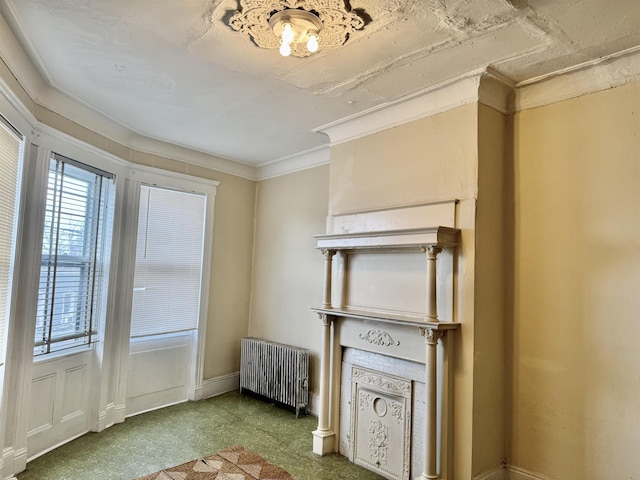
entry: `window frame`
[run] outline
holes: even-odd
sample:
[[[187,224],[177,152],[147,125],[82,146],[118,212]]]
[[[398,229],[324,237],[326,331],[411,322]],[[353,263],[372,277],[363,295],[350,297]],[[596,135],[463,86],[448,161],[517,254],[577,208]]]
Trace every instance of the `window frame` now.
[[[193,331],[195,336],[193,370],[190,374],[189,396],[192,401],[202,398],[202,394],[204,374],[204,355],[207,324],[207,316],[209,308],[211,278],[212,274],[211,269],[214,239],[215,203],[219,181],[140,165],[132,165],[128,173],[128,178],[131,182],[130,187],[131,196],[129,200],[139,206],[140,185],[146,185],[206,195],[204,234],[204,245],[202,261],[203,267],[202,271],[199,319],[197,329]],[[129,307],[129,315],[133,293],[133,280],[135,268],[135,243],[137,236],[138,215],[136,209],[136,215],[129,217],[128,229],[136,233],[130,246],[132,253],[130,261],[126,266],[129,270],[131,282],[126,296]],[[141,337],[128,340],[132,342],[139,341]]]
[[[110,249],[114,218],[115,184],[115,175],[52,151],[48,156],[49,162],[44,189],[45,201],[38,294],[33,349],[34,360],[52,355],[70,353],[91,348],[100,338],[98,326],[105,320],[108,297]],[[62,219],[64,215],[67,226],[72,222],[65,216],[72,217],[74,213],[69,205],[62,207],[65,195],[64,181],[72,178],[76,188],[84,183],[87,191],[82,197],[72,190],[66,192],[68,197],[77,197],[67,202],[78,203],[83,210],[81,254],[60,253],[59,233],[64,229]],[[75,293],[73,300],[76,304],[74,332],[63,334],[63,311],[56,311],[56,307],[60,305],[57,289],[63,288],[62,279],[58,285],[56,275],[72,268],[80,268],[80,273],[76,275],[77,285],[72,287],[70,292],[62,292],[62,310],[66,307],[64,300],[67,293]],[[53,236],[47,243],[47,222],[56,236],[54,245]],[[107,250],[98,254],[99,245],[107,241]],[[71,172],[65,173],[66,166],[73,167]],[[43,290],[43,277],[46,273],[45,287]],[[51,169],[54,162],[60,168]],[[50,204],[50,195],[54,196]]]
[[[26,137],[6,118],[0,113],[0,120],[1,128],[6,129],[9,134],[14,136],[18,143],[18,155],[16,169],[14,204],[13,213],[12,230],[9,235],[10,239],[7,276],[7,283],[6,297],[0,300],[6,302],[4,318],[0,319],[0,368],[5,365],[9,341],[9,329],[13,304],[18,248],[19,225],[21,209],[21,201],[24,159],[26,143]],[[2,379],[0,379],[0,392],[2,392]]]

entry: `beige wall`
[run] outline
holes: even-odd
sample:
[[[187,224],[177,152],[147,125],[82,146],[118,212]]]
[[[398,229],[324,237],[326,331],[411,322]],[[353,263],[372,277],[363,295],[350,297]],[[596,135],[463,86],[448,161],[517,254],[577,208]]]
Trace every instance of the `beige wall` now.
[[[517,113],[515,124],[515,236],[513,356],[511,440],[509,463],[558,479],[640,479],[640,294],[640,82],[546,106]]]
[[[238,177],[215,172],[199,167],[187,166],[187,173],[214,179],[220,181],[216,196],[209,308],[205,348],[204,378],[208,379],[238,371],[240,362],[240,339],[247,334],[249,322],[255,206],[255,182]]]
[[[511,132],[509,118],[493,109],[481,104],[478,107],[478,192],[475,246],[475,272],[473,364],[474,368],[473,393],[473,472],[478,473],[495,468],[504,460],[505,408],[505,317],[504,313],[505,297],[505,239],[504,220],[505,202],[510,202],[506,195],[504,174],[506,155]]]
[[[256,225],[251,317],[249,335],[257,337],[311,349],[310,389],[316,396],[319,392],[319,356],[321,349],[321,324],[317,316],[309,307],[321,305],[323,288],[324,258],[316,249],[313,235],[324,233],[327,213],[329,165],[325,165],[311,169],[258,182],[257,193]]]
[[[33,101],[13,74],[11,70],[4,60],[5,59],[0,58],[0,77],[5,84],[18,99],[23,103],[25,107],[31,111],[33,111],[35,105]],[[1,18],[0,22],[2,22]]]
[[[239,338],[248,334],[312,349],[312,391],[317,392],[320,323],[308,307],[319,304],[322,291],[323,258],[314,248],[313,234],[324,232],[326,215],[458,199],[456,226],[462,229],[461,260],[457,266],[455,320],[463,322],[455,342],[455,479],[467,479],[498,464],[504,455],[509,464],[558,480],[636,478],[640,473],[640,364],[638,352],[640,333],[640,145],[640,82],[515,114],[514,120],[481,105],[468,105],[331,148],[331,165],[256,182],[170,159],[131,150],[34,103],[1,61],[0,76],[40,121],[128,161],[221,181],[216,200],[213,258],[205,359],[205,379],[231,373],[239,368]]]
[[[455,199],[475,198],[477,189],[477,105],[468,105],[447,112],[413,122],[356,140],[332,147],[331,154],[329,213],[336,214]]]
[[[249,319],[256,182],[161,156],[149,154],[127,148],[62,116],[36,104],[33,112],[38,120],[56,129],[131,162],[176,172],[219,181],[215,202],[214,223],[214,234],[211,269],[211,278],[204,361],[204,380],[239,371],[240,359],[239,345],[241,337],[247,335]]]

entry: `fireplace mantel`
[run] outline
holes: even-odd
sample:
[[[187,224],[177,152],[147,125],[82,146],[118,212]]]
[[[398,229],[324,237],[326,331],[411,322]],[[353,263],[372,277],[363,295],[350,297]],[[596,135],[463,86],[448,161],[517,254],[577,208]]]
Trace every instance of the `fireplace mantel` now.
[[[427,247],[452,248],[458,245],[459,239],[459,229],[441,226],[427,228],[420,228],[352,233],[330,234],[316,235],[316,249],[352,252],[372,250],[378,251],[403,249],[408,250],[419,250]]]
[[[438,317],[436,287],[437,282],[436,259],[443,249],[455,249],[459,244],[460,230],[452,227],[437,226],[416,228],[379,229],[316,235],[316,247],[325,255],[324,294],[322,307],[312,308],[323,323],[322,348],[320,371],[320,401],[317,430],[313,432],[313,452],[322,455],[334,451],[337,444],[335,418],[335,412],[338,408],[339,388],[337,354],[341,349],[347,331],[354,332],[353,324],[360,322],[364,325],[381,325],[395,335],[404,335],[407,330],[416,329],[411,342],[406,342],[403,336],[402,345],[387,332],[375,329],[356,337],[379,346],[389,347],[388,355],[403,357],[408,345],[415,358],[416,339],[414,335],[418,334],[424,337],[421,356],[425,365],[426,407],[424,439],[425,461],[420,480],[435,479],[439,478],[437,467],[438,440],[437,435],[437,378],[439,374],[436,362],[438,341],[444,338],[447,332],[459,328],[461,324],[450,321],[442,321]],[[335,307],[332,302],[333,257],[338,253],[342,257],[343,265],[339,280],[343,291],[349,268],[348,256],[359,253],[401,253],[414,251],[426,253],[426,303],[424,316],[366,309],[354,309],[342,305]],[[336,328],[336,323],[343,323],[345,328]]]
[[[459,327],[461,323],[453,322],[430,321],[425,315],[420,317],[382,312],[365,311],[352,309],[320,308],[311,308],[311,310],[319,314],[341,318],[351,318],[361,320],[391,324],[409,326],[432,329],[438,331],[443,331],[455,329]]]

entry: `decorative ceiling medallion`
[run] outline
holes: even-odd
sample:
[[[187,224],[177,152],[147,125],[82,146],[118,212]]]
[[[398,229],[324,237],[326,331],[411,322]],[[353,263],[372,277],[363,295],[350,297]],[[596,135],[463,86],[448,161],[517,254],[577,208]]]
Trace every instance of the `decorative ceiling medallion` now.
[[[285,57],[290,52],[293,56],[306,57],[317,49],[341,46],[347,41],[348,35],[364,27],[364,20],[354,12],[346,10],[344,0],[240,0],[240,9],[229,19],[229,24],[234,30],[248,35],[260,48],[279,49]],[[289,40],[282,33],[284,29],[294,30],[293,40]],[[302,21],[297,20],[304,17]]]

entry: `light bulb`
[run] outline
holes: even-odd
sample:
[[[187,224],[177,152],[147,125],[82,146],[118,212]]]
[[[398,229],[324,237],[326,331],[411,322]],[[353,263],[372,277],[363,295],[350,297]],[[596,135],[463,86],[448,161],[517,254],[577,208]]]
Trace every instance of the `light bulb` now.
[[[291,53],[291,48],[289,43],[287,43],[283,42],[280,47],[279,50],[280,54],[285,57],[289,56]]]
[[[317,51],[319,47],[318,40],[318,36],[315,34],[309,34],[309,38],[306,45],[308,51],[312,53],[316,52]]]
[[[294,38],[294,34],[291,23],[287,22],[283,24],[283,30],[281,35],[282,41],[283,43],[287,43],[288,44],[292,42]]]

